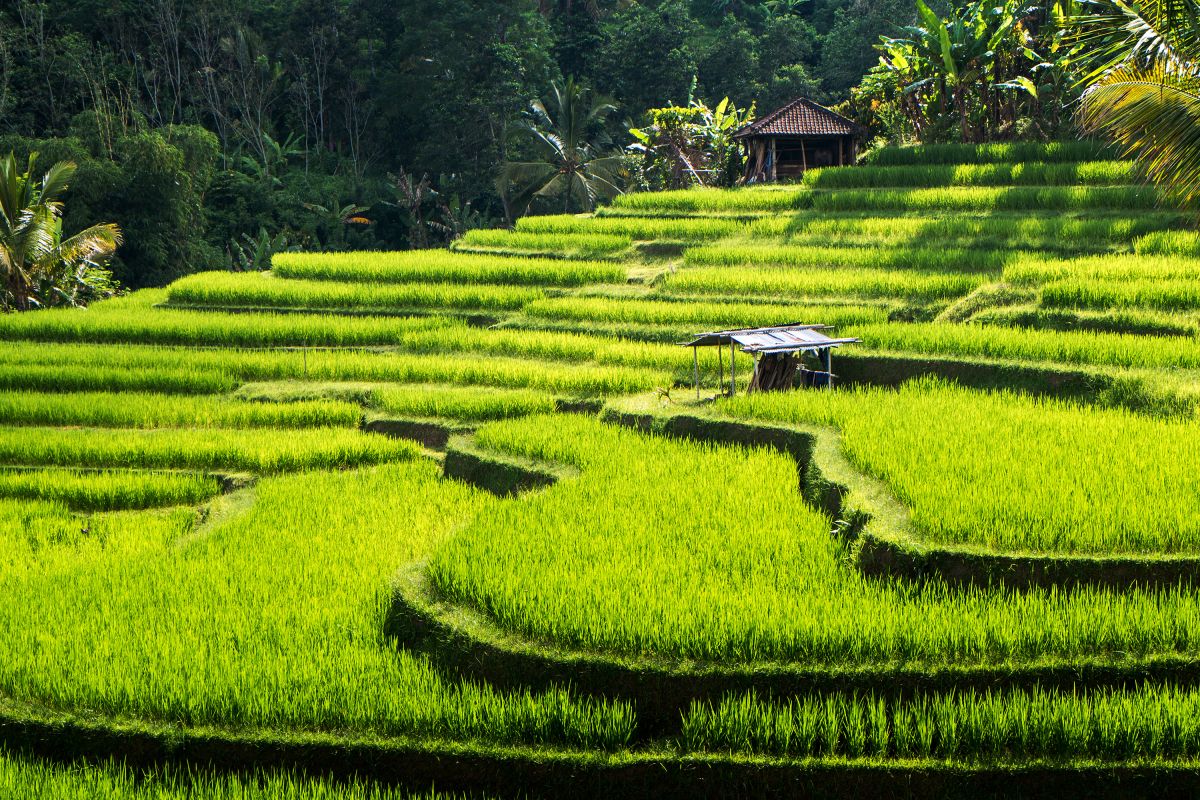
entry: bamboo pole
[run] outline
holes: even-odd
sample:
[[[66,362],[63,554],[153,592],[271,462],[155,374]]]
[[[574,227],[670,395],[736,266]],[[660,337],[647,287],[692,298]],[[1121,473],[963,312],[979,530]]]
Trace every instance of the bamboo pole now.
[[[730,343],[731,358],[730,381],[730,397],[734,396],[736,392],[735,363],[736,346],[734,341],[731,336]]]

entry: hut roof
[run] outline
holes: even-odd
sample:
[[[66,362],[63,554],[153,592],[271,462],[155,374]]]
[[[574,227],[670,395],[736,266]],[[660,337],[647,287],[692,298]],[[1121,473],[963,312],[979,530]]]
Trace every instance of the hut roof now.
[[[743,127],[733,134],[733,138],[805,136],[835,136],[858,135],[862,128],[854,122],[806,98],[797,99]]]
[[[698,334],[695,339],[682,345],[687,347],[716,346],[736,341],[742,348],[743,352],[756,353],[785,353],[805,350],[818,351],[845,344],[861,342],[856,338],[831,338],[820,331],[830,327],[823,325],[790,324],[784,326],[720,331]]]

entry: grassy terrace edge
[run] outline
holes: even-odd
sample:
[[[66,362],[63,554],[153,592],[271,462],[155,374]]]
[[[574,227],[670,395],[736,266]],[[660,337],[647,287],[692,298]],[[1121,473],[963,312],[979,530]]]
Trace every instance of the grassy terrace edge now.
[[[817,758],[789,761],[761,757],[706,754],[680,754],[665,750],[609,754],[412,739],[388,739],[266,730],[237,731],[211,727],[191,727],[112,717],[80,717],[0,699],[0,741],[11,752],[64,763],[120,761],[134,771],[173,765],[224,770],[281,769],[345,780],[372,779],[382,784],[422,793],[435,784],[440,792],[470,792],[485,784],[494,792],[535,797],[607,798],[617,796],[695,797],[699,796],[773,797],[785,793],[816,797],[974,796],[1017,792],[1026,797],[1061,797],[1080,790],[1101,792],[1117,783],[1124,794],[1147,796],[1189,796],[1200,791],[1200,762],[1055,762],[952,764],[938,760],[904,760]]]
[[[586,694],[634,701],[638,712],[639,741],[677,734],[682,716],[694,701],[714,702],[729,694],[751,690],[779,697],[840,692],[878,692],[881,685],[892,693],[1012,688],[1128,687],[1149,682],[1200,683],[1200,665],[1183,655],[1165,654],[1135,661],[1103,658],[973,666],[923,665],[848,667],[771,662],[724,663],[650,657],[568,648],[506,632],[480,611],[443,599],[429,580],[423,562],[407,566],[396,575],[385,631],[389,637],[412,645],[455,674],[506,689],[568,685]],[[1045,581],[1060,571],[1076,581],[1076,572],[1118,570],[1122,580],[1138,569],[1147,569],[1162,577],[1186,564],[1194,571],[1200,559],[1128,559],[981,554],[963,549],[931,550],[903,534],[909,513],[882,483],[859,473],[841,454],[838,434],[820,429],[747,423],[727,418],[624,410],[609,406],[603,414],[606,421],[657,434],[715,442],[771,447],[797,460],[802,489],[808,501],[847,522],[843,532],[858,538],[859,568],[873,575],[904,565],[901,555],[880,555],[889,546],[925,569],[968,570],[971,580],[994,580],[1000,573],[1009,584],[1022,568],[1031,580]],[[575,474],[555,464],[497,455],[475,446],[470,436],[450,440],[443,469],[447,477],[464,480],[503,496],[543,488]]]

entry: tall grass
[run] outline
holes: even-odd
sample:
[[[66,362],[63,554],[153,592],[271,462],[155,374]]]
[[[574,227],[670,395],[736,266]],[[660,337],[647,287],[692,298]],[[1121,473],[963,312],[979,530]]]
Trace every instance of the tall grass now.
[[[209,470],[233,470],[267,473],[320,468],[342,468],[415,458],[419,451],[414,443],[342,428],[322,428],[299,430],[164,429],[160,430],[49,428],[0,428],[0,463],[72,467]]]
[[[622,194],[613,199],[612,209],[649,213],[736,212],[777,212],[804,208],[811,205],[811,192],[803,187],[779,186],[744,188],[736,190],[704,188],[654,192],[638,192]]]
[[[525,308],[523,313],[530,317],[547,319],[656,325],[685,325],[722,328],[750,326],[768,326],[803,321],[839,326],[861,323],[885,322],[887,318],[887,310],[877,306],[832,304],[806,305],[791,305],[680,300],[624,299],[601,297],[562,297],[536,301]]]
[[[917,301],[932,301],[949,299],[965,295],[987,282],[986,274],[902,271],[867,268],[820,268],[798,269],[762,267],[744,270],[722,267],[693,267],[670,275],[664,283],[665,288],[674,292],[704,295],[724,295],[734,299],[747,297],[795,300],[824,297],[871,298],[896,298]]]
[[[143,771],[115,762],[62,764],[50,761],[27,760],[0,751],[0,797],[24,800],[207,800],[457,800],[457,796],[433,792],[415,794],[360,780],[347,781],[280,771],[256,771],[240,774],[174,769]]]
[[[1012,592],[998,588],[957,590],[938,583],[875,582],[846,567],[844,549],[829,533],[831,521],[804,504],[797,490],[795,463],[781,455],[650,438],[579,417],[534,417],[495,423],[478,431],[480,445],[500,452],[548,459],[580,467],[581,476],[478,518],[442,546],[430,563],[430,578],[446,596],[478,608],[507,630],[566,646],[740,663],[764,659],[797,660],[809,666],[967,666],[1114,658],[1129,663],[1153,654],[1190,653],[1200,644],[1200,599],[1193,591],[1102,590]],[[931,420],[909,416],[904,425],[917,433]],[[738,487],[714,494],[712,487]]]
[[[1120,410],[1101,410],[1007,394],[983,394],[949,386],[923,383],[909,386],[898,392],[883,390],[765,394],[735,398],[722,408],[738,416],[833,425],[842,430],[846,455],[864,471],[885,481],[912,511],[914,525],[931,541],[979,546],[994,550],[1101,554],[1200,553],[1200,511],[1190,500],[1200,492],[1200,478],[1192,467],[1200,456],[1200,423],[1153,419]]]
[[[417,250],[398,252],[280,253],[272,258],[272,272],[281,278],[386,284],[396,283],[544,285],[569,286],[600,282],[620,282],[624,280],[624,270],[614,265],[584,261],[476,255],[440,250]],[[503,231],[471,231],[470,241],[478,242]],[[608,254],[623,247],[603,251]],[[592,245],[599,247],[600,241],[593,241]],[[553,244],[549,239],[543,245]]]
[[[204,307],[291,308],[361,310],[449,309],[458,310],[512,310],[543,295],[537,288],[486,284],[472,285],[415,283],[403,284],[367,283],[344,283],[322,280],[284,280],[265,273],[206,272],[185,277],[169,286],[169,301],[175,305]]]
[[[1004,269],[1003,277],[1008,282],[1025,285],[1035,285],[1064,280],[1096,282],[1111,281],[1120,282],[1146,280],[1156,281],[1182,279],[1194,279],[1200,277],[1200,261],[1180,256],[1147,256],[1115,255],[1070,259],[1049,259],[1026,253],[1017,258]]]
[[[434,417],[468,421],[485,421],[541,413],[549,413],[555,411],[555,399],[549,395],[528,390],[511,390],[468,387],[420,386],[392,386],[378,389],[372,404],[382,412],[403,416]]]
[[[806,246],[750,243],[735,240],[687,249],[684,261],[688,266],[780,266],[804,268],[821,268],[836,267],[949,272],[998,271],[1016,254],[999,251],[947,248],[909,248],[895,247],[884,249]]]
[[[1200,232],[1193,230],[1163,230],[1148,233],[1138,239],[1134,243],[1134,251],[1139,255],[1148,255],[1200,257]]]
[[[79,357],[70,359],[73,363],[47,364],[17,362],[20,369],[0,368],[0,390],[36,392],[150,392],[164,394],[211,394],[229,391],[236,385],[236,380],[221,371],[198,372],[185,368],[160,366],[173,363],[168,360],[142,363],[138,371],[132,372],[118,365],[90,364],[86,356],[87,350],[82,350]],[[26,345],[32,359],[37,361],[37,353]],[[164,355],[169,351],[158,351]]]
[[[452,244],[454,252],[496,252],[515,255],[533,255],[552,258],[601,259],[617,257],[630,247],[632,240],[627,236],[586,232],[571,233],[514,231],[490,229],[473,229]],[[611,270],[607,280],[621,280],[623,276],[614,278]]]
[[[562,215],[521,217],[516,224],[516,232],[534,234],[584,234],[618,236],[640,241],[665,239],[688,240],[714,239],[732,235],[743,229],[743,224],[735,220],[704,218],[668,218],[627,216],[617,217]]]
[[[862,159],[865,164],[877,166],[987,164],[993,163],[1040,162],[1077,162],[1111,158],[1114,153],[1113,148],[1105,142],[1084,140],[1045,142],[1001,142],[981,144],[941,144],[879,148],[866,153]]]
[[[1041,293],[1042,304],[1052,307],[1104,309],[1124,309],[1135,308],[1165,311],[1192,311],[1200,308],[1200,288],[1193,279],[1164,279],[1145,278],[1119,281],[1072,280],[1056,281],[1043,287]]]
[[[26,469],[0,469],[0,498],[62,502],[75,511],[94,512],[144,509],[175,505],[196,505],[216,495],[222,490],[216,479],[210,476],[181,473],[120,470]]]
[[[448,324],[443,317],[381,317],[288,313],[284,314],[203,312],[158,308],[132,313],[125,307],[105,301],[84,309],[65,309],[26,314],[0,315],[0,337],[10,340],[69,342],[96,342],[233,347],[387,345],[398,343],[406,332]]]
[[[935,165],[865,166],[853,169],[833,168],[808,170],[803,177],[803,184],[820,189],[857,188],[927,188],[945,186],[1108,186],[1135,183],[1139,177],[1133,161],[1046,162]]]
[[[69,546],[51,547],[33,567],[20,573],[0,571],[0,650],[0,693],[16,702],[65,709],[86,709],[90,718],[146,719],[184,726],[212,726],[249,731],[269,741],[272,731],[372,738],[396,736],[502,743],[553,744],[604,749],[625,746],[633,730],[633,712],[627,704],[575,699],[565,690],[501,693],[484,686],[444,678],[425,659],[398,648],[382,635],[391,599],[390,581],[399,566],[422,559],[475,514],[488,514],[497,502],[461,483],[441,481],[435,464],[423,462],[347,472],[312,473],[260,481],[253,508],[181,540],[152,533],[133,516],[111,539],[140,541],[147,557],[136,558],[99,548],[78,554]],[[21,536],[3,528],[4,546],[19,554],[29,551]]]
[[[1005,329],[996,327],[937,323],[902,324],[855,326],[845,333],[863,338],[866,347],[886,351],[943,355],[957,357],[1006,359],[1100,366],[1151,368],[1200,368],[1200,349],[1193,340],[1172,336],[1158,337],[1084,331],[1061,332],[1046,330]]]
[[[941,211],[961,212],[1004,211],[1075,211],[1101,209],[1126,211],[1155,209],[1160,203],[1160,197],[1153,188],[1137,186],[1093,187],[1021,187],[1008,188],[974,187],[927,188],[883,190],[847,190],[815,192],[811,195],[811,207],[819,211]]]
[[[34,349],[21,344],[0,342],[0,385],[7,389],[54,390],[55,381],[42,381],[39,371],[44,369],[73,390],[119,391],[121,380],[144,391],[186,393],[226,392],[245,381],[298,380],[460,384],[539,389],[557,394],[578,395],[614,394],[645,391],[662,384],[663,374],[651,370],[582,363],[559,363],[507,356],[484,358],[471,354],[436,352],[432,354],[319,350],[283,352],[231,350],[198,350],[136,346],[47,344]],[[159,371],[159,364],[174,364],[174,370]],[[594,345],[584,342],[585,349],[571,352],[590,352]],[[52,362],[52,367],[40,368],[41,362]],[[29,373],[38,379],[30,386]]]
[[[64,393],[0,392],[0,425],[19,425],[117,427],[159,428],[164,427],[282,428],[355,427],[360,422],[361,410],[352,404],[327,400],[318,400],[273,406],[214,397],[184,397],[132,392],[110,393],[98,392]]]
[[[963,691],[937,695],[922,695],[895,701],[871,695],[814,697],[778,702],[762,699],[752,693],[726,696],[716,705],[694,704],[685,716],[681,744],[686,751],[737,752],[792,757],[887,757],[976,761],[1003,758],[1015,760],[1072,758],[1108,761],[1175,759],[1193,759],[1200,755],[1200,692],[1188,687],[1148,685],[1130,689],[1060,692],[1041,690],[1002,692]]]

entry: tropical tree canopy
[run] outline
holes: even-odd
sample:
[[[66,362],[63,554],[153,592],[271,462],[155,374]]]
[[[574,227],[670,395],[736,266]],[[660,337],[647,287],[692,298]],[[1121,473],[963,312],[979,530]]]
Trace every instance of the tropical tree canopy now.
[[[743,158],[733,136],[736,131],[754,118],[754,108],[740,109],[725,97],[714,109],[701,101],[691,99],[686,107],[669,107],[650,109],[647,113],[649,125],[629,130],[635,141],[628,150],[643,157],[643,175],[648,188],[682,188],[693,185],[724,186],[732,185],[740,177]]]
[[[610,102],[595,98],[572,78],[568,78],[561,84],[553,84],[547,101],[536,100],[531,103],[528,115],[518,129],[521,141],[535,156],[533,160],[506,162],[501,170],[500,185],[510,211],[521,214],[539,201],[546,201],[563,212],[592,210],[598,201],[610,198],[621,192],[622,153],[610,147],[611,142],[603,128],[604,120],[617,109]]]
[[[898,37],[883,37],[877,47],[881,54],[879,64],[867,74],[855,93],[856,104],[873,110],[895,134],[902,125],[912,137],[922,141],[958,140],[976,142],[1033,134],[1044,137],[1060,136],[1069,117],[1061,112],[1073,99],[1077,50],[1065,43],[1062,28],[1051,24],[1051,17],[1062,17],[1061,2],[1050,15],[1044,5],[1018,0],[983,0],[951,8],[949,15],[940,18],[924,0],[915,0],[920,23],[902,28]]]
[[[1092,65],[1078,113],[1083,127],[1113,139],[1140,162],[1149,176],[1189,206],[1200,199],[1200,1],[1191,0],[1099,0],[1091,5],[1095,12],[1075,17],[1080,41],[1087,46]]]
[[[95,225],[64,239],[62,229],[62,198],[76,170],[75,163],[57,162],[39,179],[35,176],[36,154],[30,156],[24,169],[19,168],[15,156],[11,153],[0,161],[0,274],[3,278],[3,309],[18,310],[58,305],[81,305],[93,297],[111,294],[115,286],[104,264],[121,242],[120,230],[113,224]]]

